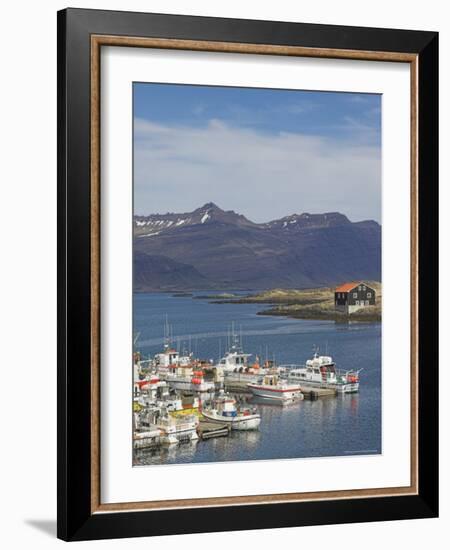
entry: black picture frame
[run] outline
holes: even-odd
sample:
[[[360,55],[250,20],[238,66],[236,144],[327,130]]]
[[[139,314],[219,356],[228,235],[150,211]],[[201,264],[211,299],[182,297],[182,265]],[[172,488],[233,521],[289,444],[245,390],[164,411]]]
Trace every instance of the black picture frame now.
[[[284,527],[436,517],[438,513],[438,182],[438,33],[432,32],[200,17],[77,9],[66,9],[58,13],[58,424],[58,537],[64,540],[80,540]],[[418,276],[418,363],[426,367],[418,369],[418,495],[260,504],[249,504],[244,515],[241,506],[186,508],[92,513],[91,426],[91,269],[90,120],[91,35],[109,35],[321,48],[360,51],[402,52],[418,55]]]

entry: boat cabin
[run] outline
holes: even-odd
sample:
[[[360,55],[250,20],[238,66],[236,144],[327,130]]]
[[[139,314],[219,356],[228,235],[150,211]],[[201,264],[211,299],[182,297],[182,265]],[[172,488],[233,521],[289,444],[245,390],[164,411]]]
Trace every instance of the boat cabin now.
[[[222,393],[218,396],[217,396],[213,402],[216,409],[217,409],[218,413],[224,416],[236,416],[237,412],[236,407],[236,402],[234,398],[227,394]]]
[[[244,370],[248,368],[248,359],[253,354],[246,354],[239,350],[235,350],[231,349],[230,351],[226,353],[224,357],[220,360],[218,366],[224,370],[235,371]]]
[[[164,352],[155,355],[155,362],[157,366],[166,367],[178,364],[179,360],[179,355],[177,351],[169,347],[165,346]]]
[[[263,384],[269,386],[276,386],[278,383],[278,375],[274,374],[268,374],[264,376],[263,380]]]
[[[292,380],[309,382],[324,383],[333,383],[336,381],[337,377],[335,364],[330,356],[321,356],[315,353],[312,359],[307,360],[305,367],[296,368],[291,370],[288,375],[288,379]]]

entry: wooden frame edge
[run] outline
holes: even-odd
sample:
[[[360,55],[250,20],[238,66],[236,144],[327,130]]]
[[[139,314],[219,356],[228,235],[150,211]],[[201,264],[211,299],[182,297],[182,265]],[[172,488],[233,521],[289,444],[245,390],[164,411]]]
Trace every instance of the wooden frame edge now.
[[[91,512],[94,513],[100,506],[100,380],[100,282],[100,227],[101,205],[100,195],[101,191],[100,172],[100,85],[101,81],[100,68],[100,45],[93,41],[91,43],[90,92],[90,115],[91,119],[90,130],[90,168],[91,188],[90,192],[91,204],[91,218],[90,222],[91,236],[90,242],[91,264],[91,311],[90,315],[91,323],[91,473]]]
[[[188,40],[92,34],[90,44],[91,49],[90,62],[90,107],[91,125],[90,129],[91,223],[91,400],[91,514],[126,511],[157,510],[281,503],[404,496],[419,494],[418,465],[418,286],[418,72],[418,54],[391,52],[321,48],[209,41]],[[131,502],[101,504],[100,477],[100,265],[100,76],[100,46],[137,47],[231,53],[381,61],[408,63],[411,71],[410,86],[410,105],[411,195],[410,203],[411,213],[411,392],[411,482],[410,486],[386,488],[242,496]]]
[[[214,52],[235,53],[303,57],[310,57],[363,60],[402,62],[413,62],[417,56],[409,53],[327,48],[317,48],[298,46],[285,46],[269,44],[260,44],[229,42],[162,38],[150,38],[127,36],[106,35],[92,34],[91,39],[91,45],[100,46],[114,46],[137,47]]]
[[[419,58],[417,54],[410,64],[410,163],[411,167],[410,182],[411,187],[410,204],[410,223],[411,227],[410,248],[410,260],[411,264],[410,275],[411,287],[410,291],[411,301],[411,322],[410,326],[411,336],[411,393],[410,413],[411,423],[410,431],[411,449],[410,453],[411,459],[411,486],[415,489],[415,494],[419,494],[419,460],[418,456],[419,450],[418,429],[419,387],[419,263],[419,217],[418,212],[419,196],[418,183],[419,185],[418,169],[419,135],[418,131],[419,73]]]

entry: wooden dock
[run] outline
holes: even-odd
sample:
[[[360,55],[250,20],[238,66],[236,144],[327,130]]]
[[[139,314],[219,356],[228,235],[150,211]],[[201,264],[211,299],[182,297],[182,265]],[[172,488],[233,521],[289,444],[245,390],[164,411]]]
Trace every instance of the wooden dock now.
[[[231,427],[227,425],[211,422],[205,420],[201,420],[197,428],[197,432],[200,439],[205,440],[212,438],[219,437],[224,437],[230,435]]]
[[[335,389],[327,388],[316,388],[305,386],[300,388],[304,396],[304,399],[309,400],[316,400],[320,398],[329,397],[334,397],[338,394]]]
[[[228,381],[225,379],[224,383],[224,387],[226,391],[229,391],[239,393],[251,393],[247,385],[248,385],[248,381],[244,381],[234,380]]]

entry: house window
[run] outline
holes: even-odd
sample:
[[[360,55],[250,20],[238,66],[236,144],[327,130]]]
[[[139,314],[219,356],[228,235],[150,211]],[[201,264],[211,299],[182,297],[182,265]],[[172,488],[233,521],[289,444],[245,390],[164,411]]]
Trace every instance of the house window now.
[[[360,305],[360,304],[359,300],[356,300],[355,304],[356,302],[356,305]]]
[[[367,292],[367,297],[370,298],[372,297],[372,293],[371,292]]]
[[[358,290],[361,291],[362,289],[362,285],[359,285],[359,286]]]
[[[366,291],[366,287],[367,286],[363,285],[363,291]]]
[[[356,300],[357,296],[357,292],[356,292],[354,293],[353,294],[353,298],[355,298]]]
[[[370,305],[369,304],[369,300],[366,300],[365,303],[366,306]]]

